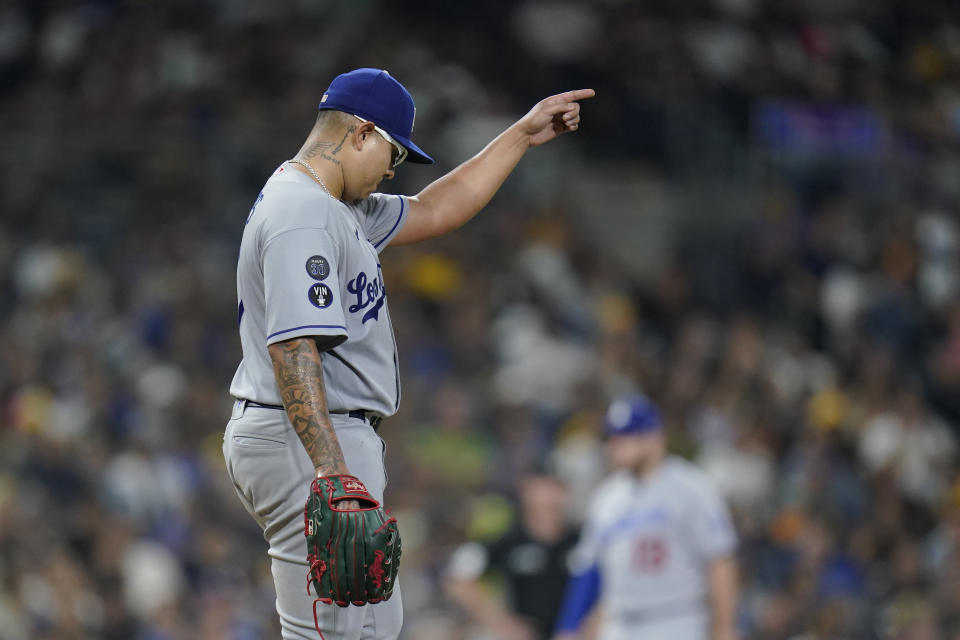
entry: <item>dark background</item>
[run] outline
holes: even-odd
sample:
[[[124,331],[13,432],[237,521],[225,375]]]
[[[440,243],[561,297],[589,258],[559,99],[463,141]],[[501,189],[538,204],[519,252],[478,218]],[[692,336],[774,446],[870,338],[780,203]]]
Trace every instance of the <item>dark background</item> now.
[[[439,161],[434,167],[403,166],[385,191],[411,194],[470,155],[542,97],[571,88],[594,87],[579,133],[531,151],[485,212],[453,236],[383,254],[403,370],[404,403],[385,425],[392,504],[404,530],[405,638],[480,638],[439,589],[448,553],[464,539],[490,539],[510,525],[516,479],[528,467],[549,461],[570,484],[574,522],[603,469],[598,423],[611,396],[640,389],[663,407],[672,448],[714,474],[731,503],[742,540],[740,630],[745,638],[960,638],[960,493],[956,447],[960,416],[960,307],[957,303],[960,177],[960,7],[946,0],[726,0],[557,2],[198,1],[1,2],[0,22],[0,638],[242,639],[275,636],[272,585],[261,534],[237,502],[223,468],[219,444],[230,406],[227,388],[240,355],[235,329],[235,259],[242,223],[266,176],[300,147],[323,90],[335,75],[360,65],[386,68],[412,91],[418,106],[414,139]]]

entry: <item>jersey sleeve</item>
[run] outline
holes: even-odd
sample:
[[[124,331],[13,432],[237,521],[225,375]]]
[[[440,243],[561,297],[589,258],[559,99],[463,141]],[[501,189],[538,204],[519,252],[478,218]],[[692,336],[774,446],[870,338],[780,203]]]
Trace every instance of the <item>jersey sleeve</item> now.
[[[325,336],[333,338],[330,347],[346,341],[346,323],[339,295],[339,252],[328,232],[324,229],[302,228],[284,231],[266,240],[261,253],[261,262],[263,270],[267,345],[302,336]]]
[[[568,568],[573,574],[581,573],[599,564],[602,544],[600,528],[594,519],[587,522],[577,542],[568,556]]]
[[[593,566],[572,574],[566,586],[562,603],[557,618],[554,630],[556,634],[571,633],[576,633],[585,619],[590,613],[600,598],[601,578],[600,571],[597,566]]]
[[[588,510],[587,521],[576,544],[568,556],[568,569],[570,576],[566,585],[562,604],[559,611],[554,631],[558,634],[576,632],[599,600],[601,587],[600,561],[601,549],[603,545],[601,526],[601,511],[598,507],[599,501],[594,500]]]
[[[714,485],[704,478],[704,482],[697,488],[692,497],[689,514],[693,520],[691,530],[697,550],[703,559],[708,560],[718,557],[732,554],[736,549],[737,539],[728,508],[720,492]]]
[[[409,206],[404,196],[375,193],[358,205],[360,209],[360,223],[368,239],[379,253],[383,251],[398,233],[406,219]]]

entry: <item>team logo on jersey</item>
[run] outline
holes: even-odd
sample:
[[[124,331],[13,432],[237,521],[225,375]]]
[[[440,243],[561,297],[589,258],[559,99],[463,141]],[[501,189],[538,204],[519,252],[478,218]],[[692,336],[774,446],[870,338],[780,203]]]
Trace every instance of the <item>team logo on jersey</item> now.
[[[322,309],[327,308],[332,303],[333,297],[332,291],[327,285],[320,283],[312,284],[308,292],[308,300],[316,307]]]
[[[377,277],[370,280],[365,272],[361,272],[347,284],[347,290],[356,297],[356,302],[348,307],[349,312],[356,313],[362,310],[366,310],[362,318],[362,323],[366,323],[369,319],[379,320],[379,313],[384,304],[386,292],[383,284],[381,268],[378,263]]]
[[[316,280],[323,280],[330,274],[330,269],[328,261],[323,256],[315,255],[309,258],[306,263],[306,270],[309,276]]]

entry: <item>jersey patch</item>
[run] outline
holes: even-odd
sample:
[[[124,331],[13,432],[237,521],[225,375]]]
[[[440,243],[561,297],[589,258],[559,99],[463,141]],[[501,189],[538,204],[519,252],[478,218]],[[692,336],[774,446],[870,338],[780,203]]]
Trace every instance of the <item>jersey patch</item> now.
[[[312,284],[308,292],[308,299],[314,306],[321,309],[329,307],[333,299],[333,295],[331,290],[327,285],[320,283]]]
[[[306,263],[306,271],[311,278],[322,281],[329,275],[330,271],[329,264],[325,257],[318,255],[314,255],[309,258]]]

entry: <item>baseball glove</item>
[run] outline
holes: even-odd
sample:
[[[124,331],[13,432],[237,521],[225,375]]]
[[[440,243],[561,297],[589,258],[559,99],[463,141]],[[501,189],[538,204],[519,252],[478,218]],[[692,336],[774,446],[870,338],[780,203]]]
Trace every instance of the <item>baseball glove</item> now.
[[[401,544],[396,519],[386,515],[379,502],[371,496],[362,482],[352,475],[333,475],[316,478],[312,483],[304,514],[309,566],[307,592],[312,584],[317,599],[314,604],[314,614],[316,623],[316,603],[336,604],[342,607],[380,602],[391,598],[396,579],[401,552]],[[358,509],[339,509],[338,503],[355,499],[360,505]]]

